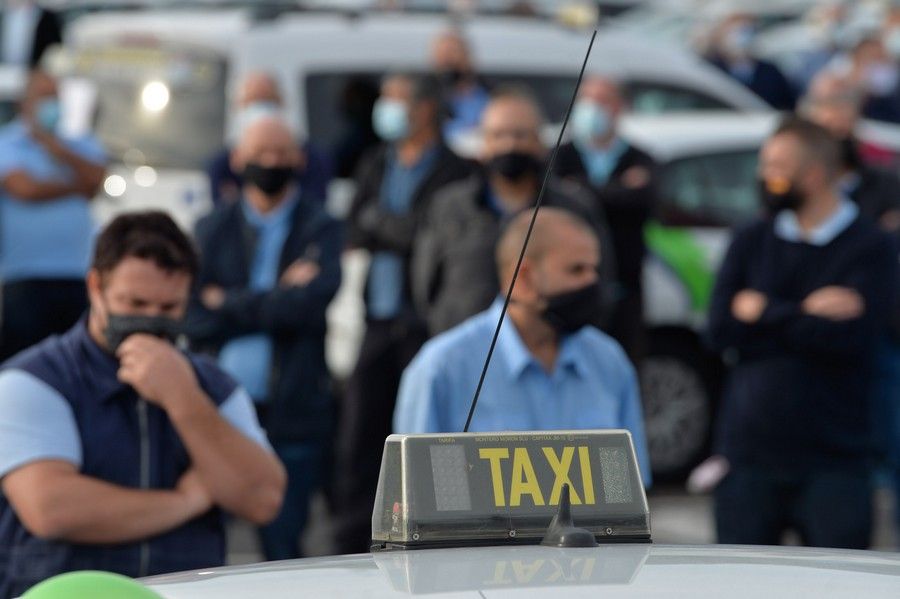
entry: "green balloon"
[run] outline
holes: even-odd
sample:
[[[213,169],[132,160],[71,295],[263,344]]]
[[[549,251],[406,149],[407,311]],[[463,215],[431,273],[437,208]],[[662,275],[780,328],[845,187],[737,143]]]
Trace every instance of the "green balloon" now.
[[[33,587],[23,595],[21,599],[163,599],[160,595],[128,577],[107,572],[95,571],[80,571],[58,575],[44,581]]]

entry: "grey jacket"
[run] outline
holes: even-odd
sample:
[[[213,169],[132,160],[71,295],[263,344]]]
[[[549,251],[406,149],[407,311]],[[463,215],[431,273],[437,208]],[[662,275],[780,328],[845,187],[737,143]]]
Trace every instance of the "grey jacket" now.
[[[477,175],[445,187],[436,194],[425,220],[415,239],[412,258],[411,279],[413,297],[418,313],[424,317],[432,335],[446,330],[488,307],[500,292],[494,253],[503,223],[500,216],[489,206],[487,198],[487,183],[482,175]],[[602,209],[594,202],[591,193],[574,182],[553,177],[549,182],[542,206],[569,209],[589,222],[597,232],[601,243],[601,281],[607,283],[615,281],[615,264],[611,239]]]

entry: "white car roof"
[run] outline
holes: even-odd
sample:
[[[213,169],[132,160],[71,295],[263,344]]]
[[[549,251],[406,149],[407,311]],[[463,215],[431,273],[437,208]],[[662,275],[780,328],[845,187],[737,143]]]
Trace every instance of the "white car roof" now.
[[[387,598],[437,594],[450,598],[556,597],[560,599],[583,598],[748,599],[790,599],[812,596],[822,599],[895,598],[900,584],[900,554],[857,551],[774,547],[622,545],[583,549],[562,549],[534,546],[433,549],[307,559],[231,567],[153,577],[142,581],[168,599],[242,599],[250,597],[281,599],[304,597],[360,597]]]
[[[779,114],[775,112],[742,113],[711,111],[654,116],[636,115],[625,116],[621,124],[623,137],[661,162],[696,153],[710,153],[758,148],[777,125]]]
[[[451,23],[447,16],[430,14],[370,13],[357,17],[339,13],[287,13],[271,21],[253,21],[248,10],[202,9],[185,10],[151,10],[139,12],[107,12],[83,16],[72,23],[67,34],[69,43],[75,47],[149,35],[162,42],[204,45],[234,57],[239,71],[258,70],[305,72],[312,68],[338,70],[426,68],[431,39]],[[462,22],[477,65],[485,70],[496,71],[576,75],[588,46],[589,32],[572,30],[548,21],[491,16]],[[588,70],[631,79],[647,79],[703,91],[741,110],[759,110],[766,107],[762,100],[685,49],[651,43],[627,33],[600,30]]]

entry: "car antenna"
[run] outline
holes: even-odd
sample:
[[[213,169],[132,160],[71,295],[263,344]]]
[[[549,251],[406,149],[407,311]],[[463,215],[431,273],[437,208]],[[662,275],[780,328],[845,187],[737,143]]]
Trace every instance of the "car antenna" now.
[[[547,531],[541,542],[543,546],[566,548],[598,547],[598,544],[594,536],[589,530],[575,526],[571,512],[570,487],[567,483],[562,486],[557,513],[551,521]]]
[[[596,28],[593,33],[571,98],[556,143],[545,172],[542,184],[532,215],[522,248],[519,255],[512,279],[507,291],[499,320],[496,327],[470,407],[463,432],[468,432],[475,410],[506,314],[511,300],[511,296],[534,228],[538,212],[542,204],[546,189],[572,110],[580,88],[585,71],[597,33]]]

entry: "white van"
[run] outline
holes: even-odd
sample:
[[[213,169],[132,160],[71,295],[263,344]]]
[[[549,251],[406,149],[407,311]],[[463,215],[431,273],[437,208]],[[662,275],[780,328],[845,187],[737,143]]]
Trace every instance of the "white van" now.
[[[109,148],[113,161],[104,194],[95,205],[101,220],[118,211],[153,206],[168,209],[186,228],[210,208],[210,196],[203,171],[204,162],[220,148],[236,125],[230,97],[246,72],[260,70],[271,72],[281,83],[290,119],[298,131],[327,152],[334,147],[347,125],[339,99],[350,88],[372,89],[385,73],[398,70],[427,71],[429,42],[450,23],[442,14],[307,12],[287,12],[260,18],[250,9],[169,9],[132,12],[110,11],[83,16],[70,24],[67,35],[69,71],[93,79],[99,87],[96,131]],[[520,80],[533,88],[552,122],[561,119],[590,37],[547,20],[481,17],[461,23],[483,77],[493,85]],[[702,109],[761,109],[760,99],[684,50],[656,46],[622,33],[601,33],[593,50],[590,71],[612,74],[625,82],[638,112]]]

